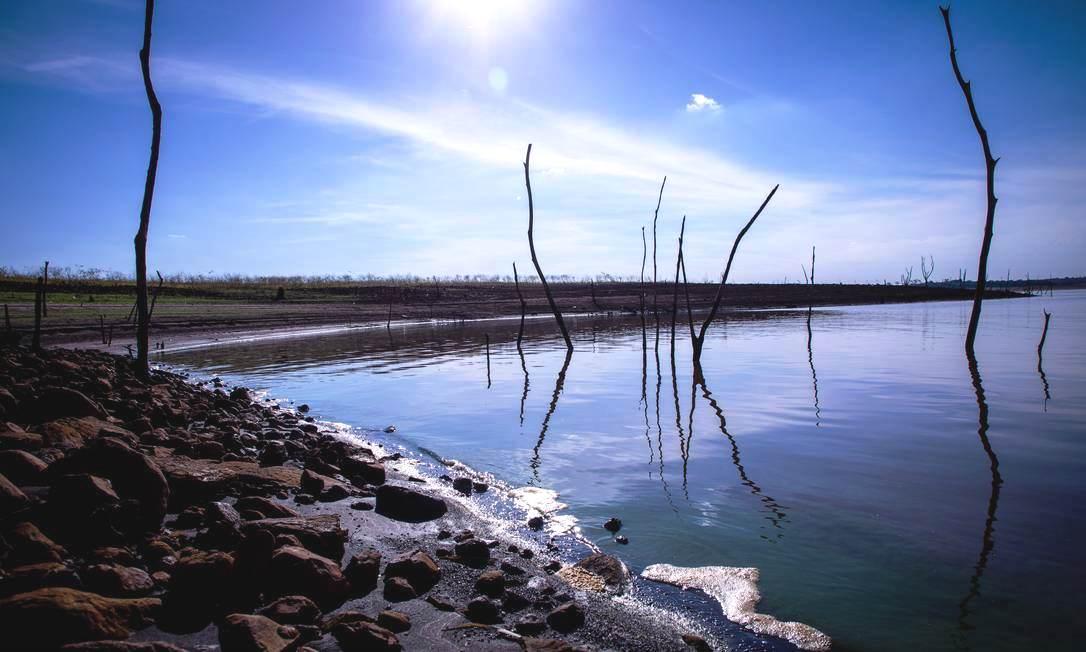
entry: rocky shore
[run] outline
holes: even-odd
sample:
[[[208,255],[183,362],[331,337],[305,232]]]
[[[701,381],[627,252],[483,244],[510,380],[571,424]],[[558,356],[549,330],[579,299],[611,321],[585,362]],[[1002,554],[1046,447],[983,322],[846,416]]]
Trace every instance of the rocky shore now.
[[[14,346],[0,350],[0,627],[6,649],[145,651],[438,650],[709,649],[710,643],[671,620],[636,608],[619,596],[630,588],[629,574],[619,560],[597,552],[565,565],[544,546],[474,516],[469,502],[489,488],[464,477],[421,478],[396,470],[395,457],[344,440],[299,411],[288,410],[217,382],[193,383],[178,375],[155,370],[147,381],[134,375],[128,359],[98,352],[55,349],[38,353]]]

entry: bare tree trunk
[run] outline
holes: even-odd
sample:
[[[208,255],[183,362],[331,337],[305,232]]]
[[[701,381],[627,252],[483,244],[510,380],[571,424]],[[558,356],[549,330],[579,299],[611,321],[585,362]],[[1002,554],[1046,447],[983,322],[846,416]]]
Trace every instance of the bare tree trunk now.
[[[662,194],[666,185],[667,176],[663,178],[658,197],[658,203],[654,213],[653,226],[653,308],[655,325],[656,339],[655,347],[658,351],[659,333],[658,294],[657,281],[657,225],[659,209],[662,202]]]
[[[42,296],[42,314],[43,318],[48,316],[47,307],[47,301],[45,289],[48,283],[48,277],[49,261],[44,261]]]
[[[771,191],[758,209],[737,236],[734,242],[713,303],[709,313],[702,325],[698,335],[692,343],[694,361],[699,362],[705,339],[708,329],[718,313],[724,290],[736,251],[743,237],[763,211],[779,188],[779,183]]]
[[[980,140],[985,160],[987,195],[987,206],[984,233],[979,258],[977,280],[965,347],[967,352],[972,353],[981,314],[983,296],[985,289],[987,273],[987,263],[993,233],[994,217],[997,200],[994,191],[994,173],[998,160],[992,156],[987,133],[980,120],[973,99],[970,82],[965,81],[959,69],[950,19],[950,7],[940,7],[948,38],[951,63],[955,77],[964,94],[970,115]]]
[[[157,302],[157,298],[164,284],[164,280],[160,272],[156,269],[156,274],[158,278],[159,282],[152,294],[151,300],[147,316],[147,321],[149,325],[153,317],[153,313]]]
[[[515,261],[513,264],[514,278],[515,286],[520,304],[521,310],[521,314],[520,323],[518,331],[517,342],[518,352],[521,348],[524,330],[526,311],[526,303],[520,288],[518,274]]]
[[[647,246],[645,234],[645,227],[641,226],[641,231],[643,246],[643,254],[640,279],[640,312],[642,331],[643,354],[647,347],[646,320],[645,318],[646,298],[644,283],[644,278],[647,255]]]
[[[41,351],[41,326],[43,307],[44,285],[43,277],[39,276],[37,282],[35,293],[34,325],[32,337],[32,350],[36,352]]]
[[[673,291],[673,299],[670,334],[671,336],[671,349],[673,361],[674,359],[676,325],[678,310],[679,284],[681,269],[683,262],[683,242],[685,227],[685,214],[682,219],[680,234],[678,242],[678,250],[676,264],[675,281]],[[676,391],[676,401],[677,399],[677,389]]]
[[[1043,352],[1043,348],[1046,341],[1051,315],[1052,314],[1044,310],[1044,322],[1042,334],[1037,348],[1038,356],[1042,356]]]
[[[485,348],[486,354],[487,376],[487,388],[490,389],[491,387],[491,375],[490,352],[490,338],[488,332],[485,336]]]
[[[813,286],[815,283],[815,246],[812,246],[811,270],[810,277],[810,284]]]
[[[149,162],[146,178],[140,216],[140,225],[134,240],[136,262],[137,344],[136,368],[138,373],[145,375],[149,373],[148,359],[149,355],[149,333],[150,315],[147,292],[146,251],[149,226],[159,154],[161,135],[162,111],[153,87],[150,74],[150,61],[154,0],[146,0],[143,46],[139,53],[145,90],[152,115],[152,137]]]
[[[532,145],[529,143],[524,164],[525,178],[529,207],[529,215],[528,238],[532,260],[538,274],[548,302],[567,346],[567,350],[572,352],[573,346],[561,313],[553,297],[545,276],[540,266],[534,245],[533,231],[534,223],[534,207],[530,181],[530,157]]]

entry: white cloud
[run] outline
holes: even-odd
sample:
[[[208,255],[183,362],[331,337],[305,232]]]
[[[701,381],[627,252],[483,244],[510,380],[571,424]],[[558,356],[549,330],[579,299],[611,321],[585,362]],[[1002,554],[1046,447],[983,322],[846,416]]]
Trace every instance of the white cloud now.
[[[686,112],[697,112],[708,111],[713,112],[717,111],[721,108],[719,103],[714,99],[703,94],[699,93],[693,93],[690,97],[690,102],[686,104]]]

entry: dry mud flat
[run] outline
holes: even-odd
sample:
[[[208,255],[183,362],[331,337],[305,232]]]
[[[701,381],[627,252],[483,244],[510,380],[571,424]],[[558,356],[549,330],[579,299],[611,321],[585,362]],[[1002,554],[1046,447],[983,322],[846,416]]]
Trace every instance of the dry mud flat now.
[[[155,371],[147,382],[135,376],[125,358],[89,351],[53,350],[35,354],[21,348],[0,349],[0,626],[5,649],[134,650],[220,649],[232,651],[430,649],[435,650],[708,649],[709,643],[672,620],[636,607],[620,596],[631,586],[625,567],[615,558],[595,553],[570,566],[561,564],[542,538],[523,538],[475,515],[468,506],[487,486],[462,479],[447,478],[426,480],[398,472],[394,458],[332,435],[306,417],[253,399],[245,389],[195,385],[176,375]]]

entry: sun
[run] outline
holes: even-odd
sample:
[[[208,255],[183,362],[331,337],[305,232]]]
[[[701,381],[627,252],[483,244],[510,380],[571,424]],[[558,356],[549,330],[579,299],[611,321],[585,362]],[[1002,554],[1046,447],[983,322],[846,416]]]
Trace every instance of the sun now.
[[[529,18],[534,3],[529,0],[432,0],[434,17],[441,23],[454,25],[465,31],[474,39],[487,41],[502,33],[513,31]]]

